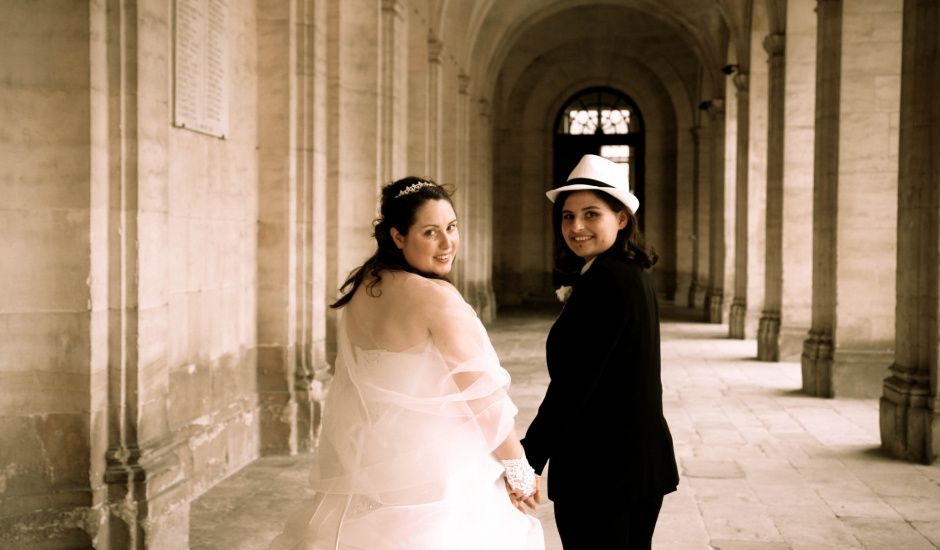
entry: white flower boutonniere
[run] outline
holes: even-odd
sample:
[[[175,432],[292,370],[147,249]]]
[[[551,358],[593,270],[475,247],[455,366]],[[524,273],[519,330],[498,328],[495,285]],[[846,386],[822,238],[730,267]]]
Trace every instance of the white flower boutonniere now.
[[[573,289],[572,286],[563,285],[556,289],[555,293],[559,301],[563,303],[567,301]]]

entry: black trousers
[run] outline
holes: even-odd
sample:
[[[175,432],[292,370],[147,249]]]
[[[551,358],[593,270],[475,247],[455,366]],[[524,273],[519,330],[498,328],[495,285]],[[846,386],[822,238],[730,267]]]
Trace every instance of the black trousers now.
[[[605,502],[594,499],[574,499],[570,501],[554,502],[554,515],[564,550],[647,550],[651,548],[651,541],[663,500],[662,495],[628,502]]]

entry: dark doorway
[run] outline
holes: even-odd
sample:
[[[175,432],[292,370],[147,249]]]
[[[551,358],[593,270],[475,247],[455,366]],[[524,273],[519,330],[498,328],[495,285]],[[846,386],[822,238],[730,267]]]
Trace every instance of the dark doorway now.
[[[556,117],[554,140],[554,182],[559,183],[563,181],[584,154],[597,154],[627,165],[630,188],[643,205],[645,200],[644,169],[645,146],[644,131],[641,113],[629,96],[612,88],[596,87],[580,91],[567,101]],[[612,147],[625,145],[627,149]]]
[[[555,117],[553,183],[558,184],[565,181],[568,175],[584,154],[594,154],[606,157],[624,166],[630,189],[643,205],[645,197],[644,172],[645,145],[642,116],[632,99],[624,93],[609,87],[594,87],[580,91],[569,99]],[[552,278],[556,286],[570,283],[571,275],[556,272]],[[644,226],[643,218],[638,216],[641,230]],[[556,246],[559,237],[555,234]]]

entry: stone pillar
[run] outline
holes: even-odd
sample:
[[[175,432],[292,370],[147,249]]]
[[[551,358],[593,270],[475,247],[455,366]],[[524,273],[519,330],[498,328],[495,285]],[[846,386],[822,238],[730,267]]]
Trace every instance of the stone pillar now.
[[[472,289],[472,278],[473,266],[477,261],[474,242],[478,228],[475,223],[475,197],[478,186],[477,182],[472,183],[468,175],[469,136],[470,130],[470,77],[460,72],[457,78],[457,94],[455,98],[456,116],[453,143],[454,148],[449,161],[455,165],[455,177],[453,181],[457,189],[455,200],[458,217],[465,221],[461,230],[468,240],[461,243],[461,249],[450,278],[471,306],[477,309]]]
[[[786,361],[799,361],[805,337],[810,327],[812,307],[812,265],[813,145],[815,126],[816,25],[815,0],[789,0],[787,4],[785,89],[786,97],[784,124],[782,272],[783,276],[781,325],[779,340],[780,359]]]
[[[485,324],[495,317],[491,300],[492,285],[491,280],[491,251],[492,229],[489,223],[489,212],[491,208],[492,173],[489,167],[490,135],[489,103],[483,98],[470,103],[470,123],[468,183],[473,192],[471,227],[472,240],[469,244],[473,251],[473,260],[470,264],[470,284],[468,300],[475,308],[478,315]]]
[[[723,98],[712,99],[708,112],[709,118],[709,139],[711,143],[711,171],[709,201],[710,218],[709,231],[709,284],[705,304],[706,317],[710,323],[721,324],[723,320],[723,308],[726,250],[727,243],[725,237],[725,204],[726,196],[724,171],[725,167],[725,111]]]
[[[801,356],[803,391],[811,395],[832,397],[831,376],[833,349],[833,331],[835,319],[835,282],[837,190],[839,133],[839,106],[842,33],[842,0],[818,0],[817,5],[816,120],[814,148],[813,249],[812,325]]]
[[[781,318],[782,286],[783,176],[785,93],[785,63],[784,52],[785,38],[783,34],[776,33],[766,36],[763,45],[768,54],[768,100],[767,153],[765,249],[764,308],[760,320],[758,334],[758,359],[762,361],[777,361],[779,357],[779,337]]]
[[[897,310],[895,362],[883,384],[883,394],[880,400],[881,447],[898,457],[925,463],[933,462],[940,451],[940,400],[937,352],[940,342],[936,328],[940,312],[940,299],[937,282],[940,278],[940,258],[938,254],[940,238],[940,105],[936,100],[940,91],[940,42],[936,33],[940,20],[940,10],[937,3],[929,0],[908,0],[904,3],[901,96],[897,245]]]
[[[708,108],[702,115],[703,124],[698,130],[698,149],[699,157],[698,176],[696,180],[696,204],[695,249],[697,253],[695,260],[696,265],[695,288],[692,307],[701,310],[703,318],[708,316],[705,300],[708,290],[711,242],[710,226],[711,212],[711,185],[713,152],[712,130],[713,116],[709,111],[713,110],[716,99],[708,100]]]
[[[427,79],[428,83],[427,102],[428,107],[427,122],[427,164],[428,176],[441,183],[441,154],[442,128],[441,124],[442,106],[442,68],[443,43],[433,36],[428,39],[428,60],[427,67],[428,75]]]
[[[893,357],[895,313],[897,164],[900,63],[901,0],[842,2],[827,0],[818,3],[819,19],[817,110],[816,195],[814,218],[813,326],[804,347],[803,368],[805,390],[816,395],[873,397],[879,395]]]
[[[735,263],[734,294],[729,313],[729,338],[745,339],[745,322],[747,307],[747,295],[748,275],[747,271],[748,253],[747,247],[748,215],[748,199],[747,195],[749,170],[748,165],[749,107],[748,79],[746,73],[740,72],[732,78],[736,89],[737,103],[737,134],[735,175]]]
[[[298,403],[297,424],[297,451],[311,451],[316,447],[326,386],[331,377],[330,366],[326,360],[327,276],[326,253],[327,214],[326,179],[326,130],[327,126],[326,95],[326,13],[325,0],[305,0],[297,4],[297,102],[295,159],[298,184],[299,224],[297,254],[298,315],[300,319],[297,325],[298,366],[295,370],[294,399]]]
[[[405,121],[407,145],[408,143],[406,173],[421,177],[432,177],[428,166],[430,109],[429,96],[430,89],[429,70],[429,43],[426,27],[412,22],[407,33],[408,63],[407,93],[408,113]],[[409,21],[421,17],[417,15]]]
[[[734,74],[726,76],[725,89],[731,99],[725,103],[723,150],[724,154],[722,161],[723,171],[721,179],[722,183],[724,200],[721,208],[723,223],[724,258],[722,266],[722,314],[725,320],[730,320],[730,310],[734,295],[736,272],[735,268],[736,262],[736,203],[738,128],[738,106],[737,89],[734,83]],[[733,73],[740,71],[739,67],[735,64]]]
[[[260,191],[258,213],[258,375],[261,412],[261,453],[266,454],[292,453],[313,447],[318,405],[313,386],[315,377],[327,367],[314,345],[314,319],[311,309],[317,298],[311,293],[318,272],[324,267],[312,260],[313,228],[315,223],[322,227],[322,219],[313,220],[311,214],[322,205],[313,203],[315,162],[313,147],[313,83],[316,40],[323,42],[315,33],[316,11],[304,2],[291,5],[265,0],[259,6],[259,96],[265,99],[258,105],[260,130],[264,138],[258,148]]]
[[[757,337],[759,323],[764,306],[765,276],[767,162],[769,99],[769,69],[765,50],[762,45],[769,31],[768,13],[762,7],[756,7],[752,15],[750,35],[748,87],[748,113],[747,151],[745,169],[748,173],[746,191],[746,244],[746,310],[743,322],[745,337],[749,339]]]
[[[157,343],[149,343],[155,337],[168,337],[158,332],[167,323],[165,272],[158,269],[155,254],[166,250],[167,190],[153,159],[141,155],[141,151],[166,152],[168,130],[164,122],[149,136],[140,114],[151,101],[165,99],[165,88],[143,84],[166,84],[165,68],[156,63],[149,66],[141,65],[139,55],[146,49],[136,2],[108,2],[106,20],[102,28],[107,39],[104,63],[107,67],[107,80],[98,84],[108,90],[109,102],[106,161],[109,169],[99,175],[107,182],[101,201],[107,203],[107,254],[111,259],[106,272],[100,273],[107,285],[108,331],[107,435],[106,468],[102,476],[107,487],[107,530],[99,544],[107,548],[165,548],[188,545],[188,529],[174,530],[171,526],[188,525],[191,484],[185,466],[186,442],[167,428],[167,411],[152,410],[148,403],[153,393],[166,400],[166,351]],[[150,21],[152,29],[159,29],[166,22]]]
[[[380,33],[381,44],[380,61],[379,131],[380,181],[384,184],[404,176],[407,163],[408,146],[406,119],[407,110],[407,47],[406,49],[407,25],[404,16],[404,6],[400,0],[382,0],[382,9]]]
[[[692,167],[692,253],[691,278],[687,298],[687,307],[696,308],[697,297],[702,291],[699,280],[699,262],[700,252],[699,219],[701,208],[700,202],[701,178],[702,151],[701,126],[697,125],[690,129],[692,141],[693,158]]]
[[[491,103],[485,99],[481,99],[479,103],[478,129],[476,147],[478,154],[478,163],[474,163],[483,182],[480,204],[480,222],[483,236],[481,254],[481,271],[482,285],[481,294],[482,306],[480,312],[480,318],[485,323],[489,323],[495,320],[498,306],[495,295],[493,283],[493,275],[494,235],[493,220],[494,204],[492,144],[493,122],[491,115]]]
[[[372,220],[376,217],[379,192],[382,182],[379,138],[376,129],[379,107],[381,43],[378,23],[382,20],[381,3],[374,0],[345,0],[341,2],[328,2],[327,29],[327,145],[326,172],[328,207],[327,232],[328,292],[335,292],[352,271],[375,251],[375,242],[372,236]],[[329,315],[327,340],[330,361],[335,355],[335,314]]]

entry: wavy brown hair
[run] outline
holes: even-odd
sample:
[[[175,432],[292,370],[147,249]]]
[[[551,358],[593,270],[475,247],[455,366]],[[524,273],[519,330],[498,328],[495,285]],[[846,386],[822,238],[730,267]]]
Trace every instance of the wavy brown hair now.
[[[371,296],[378,296],[382,293],[377,287],[382,279],[381,272],[387,270],[412,272],[428,278],[444,279],[440,275],[420,271],[408,264],[401,249],[397,247],[391,236],[390,229],[394,228],[402,235],[407,235],[410,228],[414,223],[417,211],[428,200],[445,200],[453,206],[450,190],[426,178],[410,176],[385,185],[382,189],[380,203],[380,217],[373,221],[373,236],[377,245],[376,252],[360,266],[353,270],[340,288],[342,296],[329,307],[336,309],[345,306],[364,282],[368,275],[371,279],[366,284],[366,289]],[[413,191],[401,194],[408,186],[416,186]]]

